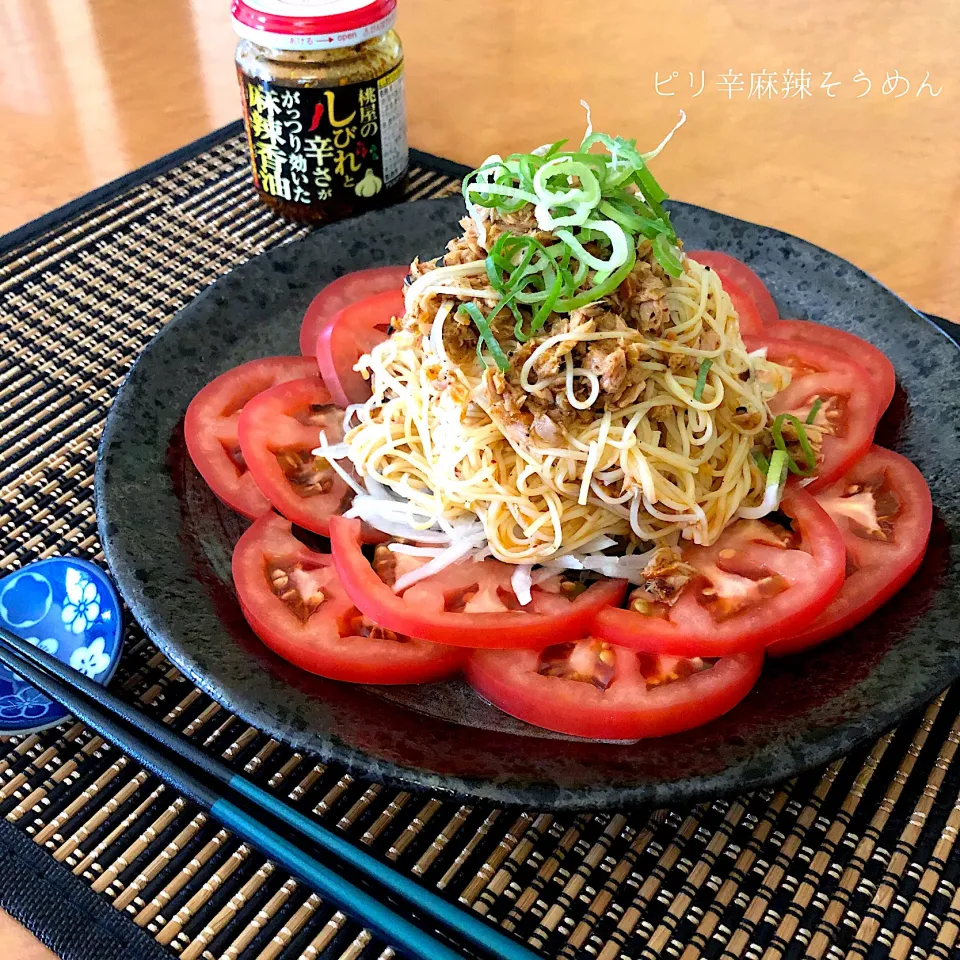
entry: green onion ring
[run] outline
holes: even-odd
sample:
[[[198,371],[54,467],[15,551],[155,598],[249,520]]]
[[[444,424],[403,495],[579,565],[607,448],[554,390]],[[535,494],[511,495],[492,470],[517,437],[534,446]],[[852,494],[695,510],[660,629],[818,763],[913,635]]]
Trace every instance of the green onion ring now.
[[[656,258],[665,271],[670,275],[674,277],[680,277],[683,272],[682,264],[679,258],[671,247],[667,238],[662,234],[658,234],[653,241],[653,251]]]
[[[557,312],[569,312],[600,299],[615,290],[632,271],[636,262],[636,249],[630,248],[628,260],[613,273],[603,284],[595,286],[575,296],[558,300],[553,309]]]
[[[701,362],[699,369],[695,388],[692,396],[695,401],[700,402],[705,388],[708,372],[713,364],[713,360],[709,358],[704,358]]]
[[[493,334],[489,323],[477,306],[471,302],[460,306],[457,312],[466,314],[470,317],[477,328],[481,339],[478,344],[478,355],[484,363],[480,347],[480,343],[485,343],[498,368],[504,373],[509,367],[509,362],[500,345]]]
[[[816,456],[808,439],[803,424],[795,415],[788,413],[781,413],[776,416],[771,427],[771,432],[776,448],[787,454],[788,458],[788,467],[791,473],[800,476],[812,476],[816,469]],[[806,466],[801,468],[790,455],[782,436],[782,427],[785,422],[792,424],[797,432],[798,441],[806,461]]]

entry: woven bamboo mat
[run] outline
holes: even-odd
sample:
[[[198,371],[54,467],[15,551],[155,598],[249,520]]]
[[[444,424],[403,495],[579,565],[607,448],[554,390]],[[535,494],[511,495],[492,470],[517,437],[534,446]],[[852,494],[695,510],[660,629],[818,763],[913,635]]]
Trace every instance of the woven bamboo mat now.
[[[960,930],[960,759],[960,691],[948,692],[871,747],[808,776],[734,800],[647,814],[566,816],[473,807],[364,782],[288,749],[231,715],[181,676],[131,622],[115,687],[154,715],[352,839],[445,895],[520,936],[545,958],[838,958],[842,957],[955,958]],[[253,255],[302,236],[305,229],[280,222],[253,199],[242,139],[234,135],[0,255],[0,499],[2,572],[52,554],[73,553],[101,562],[92,497],[95,452],[107,409],[125,372],[150,337],[207,284]],[[0,812],[60,865],[183,960],[355,960],[391,957],[393,952],[188,803],[78,722],[68,722],[45,733],[0,741]],[[413,169],[408,199],[446,194],[457,187],[453,177],[423,167]]]

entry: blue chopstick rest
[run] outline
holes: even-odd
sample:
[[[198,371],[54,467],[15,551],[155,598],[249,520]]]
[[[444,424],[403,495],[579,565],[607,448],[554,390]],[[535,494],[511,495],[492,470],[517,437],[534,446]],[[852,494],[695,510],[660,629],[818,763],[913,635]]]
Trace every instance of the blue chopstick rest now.
[[[101,684],[109,683],[119,661],[122,645],[122,607],[114,587],[101,569],[92,563],[74,558],[56,557],[34,562],[0,580],[0,624]],[[35,732],[59,723],[69,716],[69,712],[42,694],[4,666],[0,665],[0,735],[14,735]]]

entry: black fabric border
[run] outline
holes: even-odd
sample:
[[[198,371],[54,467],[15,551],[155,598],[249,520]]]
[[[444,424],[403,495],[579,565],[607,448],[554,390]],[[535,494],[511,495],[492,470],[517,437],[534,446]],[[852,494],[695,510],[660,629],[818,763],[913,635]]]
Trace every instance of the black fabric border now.
[[[62,960],[170,960],[170,953],[141,928],[132,923],[128,915],[113,908],[110,903],[93,891],[86,882],[66,869],[17,827],[0,818],[0,907],[29,930]]]

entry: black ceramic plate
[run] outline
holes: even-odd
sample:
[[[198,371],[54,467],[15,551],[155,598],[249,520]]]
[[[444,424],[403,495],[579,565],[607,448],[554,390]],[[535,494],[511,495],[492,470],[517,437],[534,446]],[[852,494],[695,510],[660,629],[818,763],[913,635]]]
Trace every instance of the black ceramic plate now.
[[[299,318],[320,287],[345,271],[437,254],[456,232],[463,202],[451,199],[406,204],[326,229],[257,258],[225,277],[180,313],[146,348],[121,389],[108,418],[98,461],[96,492],[101,535],[109,565],[133,613],[154,642],[197,684],[249,722],[294,746],[341,763],[356,774],[504,804],[521,803],[537,808],[597,809],[686,802],[776,782],[835,757],[880,732],[947,686],[960,672],[958,568],[960,446],[957,347],[944,333],[875,281],[843,260],[798,239],[695,207],[675,205],[675,223],[689,248],[720,248],[749,262],[767,283],[784,316],[806,317],[853,332],[879,346],[894,362],[901,386],[877,438],[915,461],[930,484],[937,510],[931,548],[921,571],[900,596],[853,633],[811,654],[768,664],[756,689],[726,718],[688,734],[630,745],[598,744],[547,735],[486,706],[458,681],[411,689],[353,687],[316,678],[282,663],[256,640],[242,618],[230,581],[230,552],[245,523],[220,504],[204,485],[185,454],[182,426],[186,406],[199,387],[232,366],[264,355],[297,353]]]

